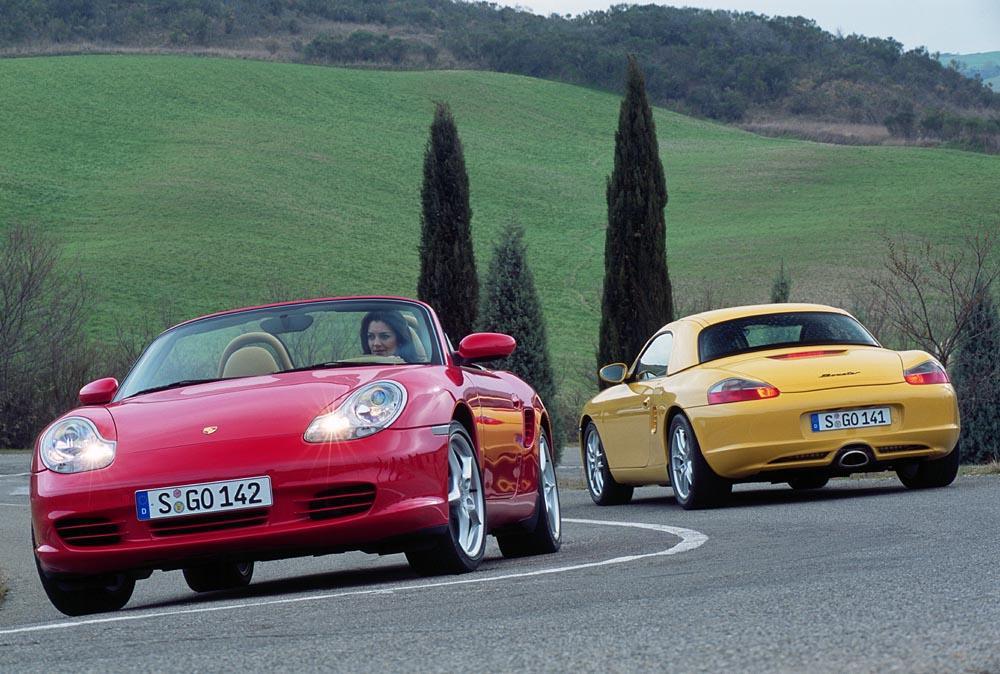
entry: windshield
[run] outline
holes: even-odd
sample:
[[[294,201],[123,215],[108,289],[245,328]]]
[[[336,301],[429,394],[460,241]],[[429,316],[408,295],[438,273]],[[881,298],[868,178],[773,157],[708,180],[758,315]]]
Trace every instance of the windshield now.
[[[441,354],[431,328],[430,316],[424,307],[404,301],[386,300],[336,300],[249,310],[199,320],[173,328],[161,335],[146,349],[120,387],[116,401],[146,391],[188,383],[277,373],[290,370],[372,364],[385,365],[416,363],[441,363]]]
[[[746,317],[715,324],[702,329],[698,339],[699,361],[703,362],[750,351],[804,345],[880,345],[863,326],[850,316],[835,313],[819,312],[789,312]]]

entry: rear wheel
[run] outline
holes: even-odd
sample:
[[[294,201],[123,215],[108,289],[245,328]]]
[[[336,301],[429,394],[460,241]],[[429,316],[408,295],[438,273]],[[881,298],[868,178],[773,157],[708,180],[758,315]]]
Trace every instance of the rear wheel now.
[[[539,481],[535,516],[532,528],[525,533],[509,534],[497,537],[499,547],[504,557],[517,557],[552,553],[558,551],[561,545],[561,513],[555,467],[552,461],[547,433],[543,430],[538,442],[539,456]]]
[[[829,482],[829,478],[825,476],[803,476],[793,478],[788,481],[789,486],[795,490],[806,490],[819,489],[825,486]]]
[[[254,570],[254,562],[227,562],[187,568],[183,569],[184,578],[191,590],[198,592],[206,592],[233,589],[247,586],[251,581]]]
[[[669,432],[670,443],[669,454],[671,485],[678,503],[685,509],[707,508],[716,505],[731,492],[732,484],[714,473],[703,457],[696,437],[686,417],[678,413],[671,422]]]
[[[948,486],[953,482],[958,473],[960,457],[957,446],[946,456],[939,459],[910,464],[899,467],[896,471],[900,480],[907,488],[914,489],[937,488]]]
[[[133,593],[135,585],[135,577],[122,573],[99,577],[62,580],[49,576],[41,567],[36,556],[35,560],[36,568],[44,590],[50,601],[56,609],[68,616],[78,616],[102,612],[119,610],[126,605]]]
[[[619,484],[614,478],[610,472],[602,441],[595,424],[591,421],[586,428],[583,449],[583,459],[587,482],[588,491],[594,503],[598,505],[619,505],[628,503],[632,498],[634,491],[633,487]]]
[[[447,532],[433,538],[429,547],[407,551],[406,556],[412,569],[422,575],[436,575],[446,573],[462,573],[475,570],[483,560],[486,544],[486,514],[484,494],[479,466],[471,438],[460,423],[452,422],[450,429],[448,463],[448,488],[449,522]]]

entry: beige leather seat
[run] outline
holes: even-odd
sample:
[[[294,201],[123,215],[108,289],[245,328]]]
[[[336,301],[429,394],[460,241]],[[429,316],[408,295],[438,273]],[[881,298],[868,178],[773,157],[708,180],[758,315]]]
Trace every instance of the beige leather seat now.
[[[225,361],[221,375],[224,378],[267,375],[278,372],[279,368],[275,359],[267,349],[259,346],[244,346],[232,353]]]

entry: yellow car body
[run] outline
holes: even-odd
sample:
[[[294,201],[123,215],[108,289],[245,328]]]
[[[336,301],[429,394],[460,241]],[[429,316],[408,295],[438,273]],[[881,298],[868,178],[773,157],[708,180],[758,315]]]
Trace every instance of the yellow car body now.
[[[583,462],[594,501],[596,469],[630,496],[629,486],[683,483],[700,464],[687,465],[678,473],[671,471],[671,430],[678,415],[687,421],[701,456],[712,472],[703,472],[716,486],[749,481],[789,482],[821,486],[829,476],[872,470],[918,471],[922,463],[951,455],[960,432],[956,394],[938,362],[923,351],[894,351],[881,347],[855,319],[841,309],[815,304],[773,304],[730,308],[693,315],[665,325],[651,338],[627,371],[623,381],[604,390],[585,405],[580,424]],[[932,371],[942,383],[913,384],[905,378],[915,367]],[[817,423],[848,424],[863,417],[880,425],[819,430]],[[777,342],[765,335],[793,334],[796,323],[803,339],[810,328],[819,339],[796,342],[781,336]],[[723,402],[719,396],[740,395],[747,390],[761,398]],[[845,328],[852,337],[841,344],[829,335]],[[723,382],[724,386],[710,402],[709,390]],[[725,341],[725,347],[713,347],[707,337]],[[727,389],[737,386],[736,394],[718,393]],[[596,431],[597,449],[588,429]],[[727,348],[739,349],[729,356]]]

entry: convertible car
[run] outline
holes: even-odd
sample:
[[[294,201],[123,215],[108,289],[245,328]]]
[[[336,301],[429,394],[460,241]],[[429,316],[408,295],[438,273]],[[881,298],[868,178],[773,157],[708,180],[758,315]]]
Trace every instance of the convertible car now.
[[[586,404],[581,419],[581,446],[588,490],[599,506],[629,502],[635,485],[671,485],[678,504],[687,509],[714,505],[725,497],[735,482],[788,482],[793,489],[821,489],[831,477],[865,471],[894,470],[908,488],[942,487],[951,483],[957,475],[959,420],[956,396],[943,367],[924,351],[893,351],[885,348],[849,313],[829,306],[806,304],[776,304],[730,308],[693,315],[666,325],[648,341],[633,364],[616,363],[601,368],[600,377],[611,385]]]
[[[424,574],[473,571],[483,558],[487,533],[495,536],[505,557],[549,553],[561,547],[561,518],[555,474],[550,452],[551,420],[540,398],[526,383],[509,373],[489,371],[476,363],[504,358],[516,348],[512,337],[493,333],[469,334],[454,353],[434,312],[426,304],[401,298],[361,297],[287,303],[225,312],[192,320],[167,330],[150,344],[121,384],[110,378],[91,382],[80,391],[80,406],[57,419],[42,432],[35,446],[30,487],[34,554],[41,583],[53,605],[68,616],[117,609],[127,604],[136,583],[156,570],[182,569],[188,586],[198,592],[236,588],[250,583],[255,561],[356,550],[382,554],[403,552],[413,569]]]

